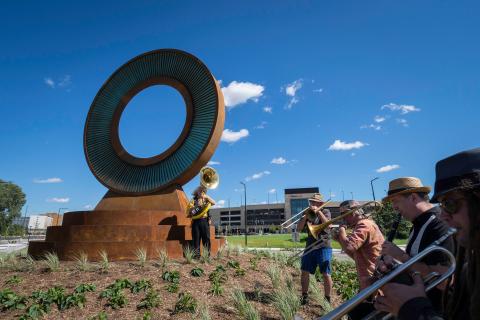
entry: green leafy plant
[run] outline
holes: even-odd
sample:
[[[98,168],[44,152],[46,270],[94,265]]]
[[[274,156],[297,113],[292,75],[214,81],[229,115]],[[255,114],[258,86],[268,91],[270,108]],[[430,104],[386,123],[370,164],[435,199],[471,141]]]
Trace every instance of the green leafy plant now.
[[[249,263],[250,261],[250,268],[253,270],[258,270],[258,262],[260,261],[260,257],[259,256],[255,256],[251,258],[250,257]]]
[[[332,264],[332,279],[334,283],[334,286],[338,293],[344,300],[348,300],[352,298],[359,290],[359,286],[357,274],[355,266],[353,262],[347,261],[338,261],[335,259],[333,259]],[[316,272],[315,277],[320,280],[321,278],[321,274]]]
[[[14,285],[18,284],[22,282],[22,278],[17,275],[13,275],[13,276],[6,280],[5,283],[7,285]]]
[[[123,292],[120,290],[112,290],[111,294],[108,298],[107,303],[106,305],[111,307],[113,309],[117,309],[122,308],[126,305],[128,301],[125,296]]]
[[[31,304],[27,309],[25,314],[20,316],[19,319],[20,320],[26,320],[37,319],[41,317],[45,314],[47,313],[43,308],[42,310],[42,306],[38,304]]]
[[[171,283],[167,284],[165,288],[168,292],[173,293],[174,293],[178,292],[179,288],[179,284],[177,283]]]
[[[27,297],[15,294],[13,291],[7,288],[1,291],[0,292],[0,306],[2,310],[21,309],[25,309],[28,301]]]
[[[135,282],[131,287],[131,292],[134,293],[138,293],[141,291],[147,291],[147,290],[152,288],[152,284],[150,280],[141,279],[141,280]]]
[[[137,248],[135,252],[135,254],[139,263],[140,267],[144,268],[147,258],[147,250],[144,248]]]
[[[333,310],[333,309],[329,302],[325,299],[323,291],[320,288],[315,277],[310,277],[309,282],[310,282],[309,287],[311,292],[311,296],[316,303],[320,305],[323,311],[323,314],[325,314]]]
[[[173,313],[176,314],[186,312],[191,313],[195,313],[197,308],[197,304],[198,304],[196,300],[190,293],[186,292],[181,292],[183,293],[180,293],[177,300],[175,304],[174,311]]]
[[[147,310],[148,311],[145,311],[142,317],[142,320],[151,320],[152,318],[153,317],[151,312]]]
[[[75,294],[76,293],[81,293],[90,292],[94,292],[96,289],[96,285],[92,284],[83,284],[83,283],[79,285],[74,289]]]
[[[183,253],[185,258],[185,262],[188,264],[191,264],[193,261],[195,255],[195,251],[194,250],[190,245],[185,245],[183,249]]]
[[[157,290],[149,290],[146,295],[140,302],[137,306],[137,309],[150,309],[159,306],[160,302],[160,298]]]
[[[105,250],[101,250],[99,251],[100,259],[100,268],[101,272],[106,273],[107,273],[110,267],[109,258],[108,259],[108,254]]]
[[[245,274],[246,273],[245,269],[238,267],[240,268],[235,269],[235,277],[243,277]]]
[[[163,273],[162,278],[164,280],[168,282],[175,283],[179,283],[179,281],[180,275],[178,271],[167,271]]]
[[[107,320],[108,318],[106,312],[102,310],[103,311],[101,311],[96,315],[87,319],[91,320]]]
[[[210,272],[209,279],[210,281],[214,282],[216,281],[223,284],[224,283],[228,280],[228,277],[225,271],[220,271],[216,270],[211,273]]]
[[[229,262],[228,260],[227,266],[231,268],[236,269],[240,267],[240,265],[238,261],[234,260],[230,260]]]
[[[202,268],[196,267],[197,268],[193,268],[190,272],[191,275],[195,277],[199,277],[203,275],[204,275],[204,270]]]
[[[260,320],[260,316],[259,313],[252,304],[248,302],[244,293],[240,288],[235,288],[232,292],[232,296],[233,304],[236,310],[238,315],[243,319],[248,320]]]
[[[224,266],[222,265],[217,265],[215,271],[221,271],[226,272],[226,270]]]
[[[56,253],[53,253],[49,252],[44,255],[44,263],[49,271],[54,272],[59,270],[60,266],[60,262],[58,257]]]
[[[220,281],[216,280],[215,280],[213,281],[212,282],[211,287],[209,292],[214,295],[217,296],[219,296],[223,294],[224,290]]]
[[[81,252],[73,256],[73,258],[76,263],[76,267],[81,271],[87,271],[90,269],[90,265],[88,261],[88,254],[84,252]]]

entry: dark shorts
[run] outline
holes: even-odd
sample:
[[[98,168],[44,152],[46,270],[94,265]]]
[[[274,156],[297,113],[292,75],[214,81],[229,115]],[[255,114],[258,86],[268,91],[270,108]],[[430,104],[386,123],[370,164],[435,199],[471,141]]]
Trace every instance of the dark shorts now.
[[[322,274],[324,273],[331,274],[330,262],[332,258],[332,248],[328,247],[326,248],[321,248],[314,251],[302,257],[301,262],[301,270],[309,272],[310,274],[314,274],[317,267],[318,266]]]

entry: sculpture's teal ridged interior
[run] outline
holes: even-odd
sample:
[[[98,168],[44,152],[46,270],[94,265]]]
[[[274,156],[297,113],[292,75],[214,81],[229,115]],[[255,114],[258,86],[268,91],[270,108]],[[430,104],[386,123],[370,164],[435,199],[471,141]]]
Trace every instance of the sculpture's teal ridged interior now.
[[[86,129],[85,145],[87,160],[97,178],[110,188],[127,193],[147,193],[169,184],[189,167],[200,155],[202,151],[209,142],[209,137],[214,129],[217,112],[217,98],[216,87],[213,79],[206,67],[193,57],[177,51],[156,51],[136,58],[120,68],[104,86],[97,95],[91,107]],[[162,77],[176,80],[184,85],[190,93],[193,103],[193,116],[191,129],[186,138],[173,154],[156,164],[148,166],[137,166],[127,163],[117,156],[112,146],[110,134],[114,113],[122,97],[136,86],[154,77]]]

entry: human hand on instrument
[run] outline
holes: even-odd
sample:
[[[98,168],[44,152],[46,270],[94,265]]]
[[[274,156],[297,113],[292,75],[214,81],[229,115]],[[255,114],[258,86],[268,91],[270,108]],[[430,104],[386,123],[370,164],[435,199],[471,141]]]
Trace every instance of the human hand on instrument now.
[[[389,272],[394,268],[395,262],[392,256],[386,255],[382,255],[377,258],[377,260],[375,266],[375,270],[381,273],[381,274],[385,274]]]
[[[403,262],[404,262],[404,260],[405,252],[397,246],[391,242],[387,241],[385,241],[382,245],[382,255],[388,255],[394,258]]]
[[[425,289],[422,278],[419,272],[412,272],[412,277],[414,282],[415,283],[411,286],[395,283],[389,283],[381,288],[383,295],[376,298],[374,306],[377,310],[391,313],[396,316],[403,304],[410,300],[414,298],[421,297],[426,297]]]

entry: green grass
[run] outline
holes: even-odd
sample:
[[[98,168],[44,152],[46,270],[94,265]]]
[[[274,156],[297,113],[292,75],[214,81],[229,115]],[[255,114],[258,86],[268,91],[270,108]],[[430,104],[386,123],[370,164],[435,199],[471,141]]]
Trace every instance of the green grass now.
[[[300,242],[293,242],[291,234],[281,234],[259,235],[248,235],[248,247],[267,248],[304,248],[306,240],[307,234],[303,232],[300,237]],[[239,245],[244,246],[245,240],[244,234],[239,236],[227,236],[227,240],[230,245]],[[407,243],[407,239],[398,239],[393,242],[398,245],[404,245]],[[332,241],[332,248],[340,249],[341,248],[339,243],[335,241]]]

